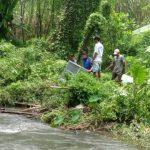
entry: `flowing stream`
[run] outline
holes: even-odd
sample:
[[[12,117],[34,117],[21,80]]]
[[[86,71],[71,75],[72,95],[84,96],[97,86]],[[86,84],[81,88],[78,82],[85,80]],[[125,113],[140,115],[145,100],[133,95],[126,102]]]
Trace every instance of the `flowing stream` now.
[[[71,132],[63,131],[58,129],[50,128],[49,126],[38,121],[29,119],[23,116],[14,115],[6,114],[0,114],[0,150],[137,150],[137,149],[131,146],[129,146],[111,138],[105,135],[101,135],[88,133],[76,132]]]

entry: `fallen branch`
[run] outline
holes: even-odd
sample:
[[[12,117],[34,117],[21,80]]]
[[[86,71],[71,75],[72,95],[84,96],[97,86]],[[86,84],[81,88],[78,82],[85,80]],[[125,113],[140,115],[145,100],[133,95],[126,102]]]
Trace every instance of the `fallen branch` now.
[[[37,110],[41,108],[41,106],[35,106],[37,107],[33,107],[22,110],[22,112],[32,111],[33,110]]]
[[[35,107],[37,105],[31,104],[20,102],[16,102],[14,103],[15,107],[25,107],[26,108]]]
[[[19,115],[31,115],[32,117],[33,113],[24,112],[14,111],[1,110],[1,113],[16,114]]]

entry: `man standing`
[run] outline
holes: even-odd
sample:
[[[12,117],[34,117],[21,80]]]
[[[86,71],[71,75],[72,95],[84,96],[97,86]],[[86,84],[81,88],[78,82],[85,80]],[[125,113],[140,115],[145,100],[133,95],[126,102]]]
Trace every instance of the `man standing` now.
[[[102,43],[100,42],[100,38],[97,34],[94,38],[95,44],[93,58],[93,65],[92,70],[95,75],[98,81],[100,79],[101,75],[101,66],[103,53],[104,47]]]
[[[114,61],[108,68],[108,69],[112,68],[113,69],[112,74],[112,80],[116,80],[117,82],[121,83],[121,80],[122,76],[125,72],[125,60],[124,56],[120,54],[120,50],[119,49],[115,49],[114,52]]]

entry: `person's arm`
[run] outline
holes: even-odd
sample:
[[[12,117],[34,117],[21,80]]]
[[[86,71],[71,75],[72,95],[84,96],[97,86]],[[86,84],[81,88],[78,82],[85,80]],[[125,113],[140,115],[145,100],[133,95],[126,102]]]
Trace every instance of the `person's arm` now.
[[[93,61],[95,61],[96,58],[98,54],[99,53],[95,52],[93,57]]]
[[[123,72],[121,73],[125,74],[126,70],[126,62],[124,57],[122,57],[123,68]]]
[[[110,64],[111,65],[107,67],[106,70],[113,70],[113,69],[115,65],[115,61],[114,61]]]
[[[95,45],[93,58],[92,62],[94,62],[98,54],[98,47],[99,46]]]

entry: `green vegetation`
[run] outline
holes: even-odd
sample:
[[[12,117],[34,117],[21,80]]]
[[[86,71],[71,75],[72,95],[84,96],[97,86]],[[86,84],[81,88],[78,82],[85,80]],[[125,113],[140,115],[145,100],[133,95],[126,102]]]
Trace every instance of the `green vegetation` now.
[[[12,0],[8,1],[2,0],[0,2],[1,3],[0,8],[0,38],[6,38],[6,34],[9,32],[9,28],[10,24],[13,19],[13,11],[18,1],[19,0]]]
[[[60,22],[60,27],[54,34],[53,40],[54,42],[52,46],[52,50],[53,49],[56,51],[61,51],[62,55],[63,56],[69,53],[70,51],[75,52],[77,51],[78,45],[81,40],[82,36],[82,32],[84,28],[86,21],[91,13],[95,11],[99,6],[100,2],[100,0],[96,0],[92,2],[88,0],[66,0],[65,4],[65,8]]]
[[[42,42],[40,44],[38,40],[34,40],[32,46],[30,46],[23,48],[17,48],[11,44],[3,41],[1,43],[1,54],[0,64],[1,68],[0,77],[1,96],[0,97],[1,104],[5,105],[6,104],[12,104],[13,101],[28,102],[33,102],[38,103],[44,101],[48,101],[51,96],[52,93],[56,93],[49,87],[54,84],[56,86],[58,81],[59,83],[59,76],[63,69],[66,63],[66,61],[60,60],[59,59],[55,54],[52,54],[44,50]],[[61,91],[59,96],[57,95],[57,99],[64,99],[62,98],[61,93]],[[55,101],[55,98],[52,100]],[[48,94],[43,94],[46,93]]]
[[[89,129],[94,130],[100,127],[102,123],[115,124],[111,129],[114,134],[121,135],[129,140],[131,139],[143,146],[149,146],[150,134],[150,85],[146,83],[150,77],[150,51],[147,49],[150,44],[150,31],[137,35],[133,35],[133,31],[142,24],[149,22],[149,9],[148,0],[143,0],[143,3],[139,3],[140,8],[138,12],[134,12],[135,7],[131,5],[129,7],[128,3],[136,3],[131,0],[126,2],[116,1],[105,1],[96,0],[92,2],[88,0],[46,0],[42,1],[38,0],[36,4],[33,0],[26,1],[22,0],[19,4],[17,1],[5,2],[2,0],[2,5],[0,7],[0,94],[0,106],[13,106],[15,101],[37,104],[47,108],[47,112],[43,114],[42,119],[54,127],[62,127],[72,129]],[[80,60],[80,53],[82,49],[88,49],[89,53],[93,54],[93,41],[92,37],[96,34],[100,34],[105,48],[102,67],[105,69],[112,60],[112,53],[115,48],[119,48],[124,55],[127,61],[127,71],[134,79],[134,84],[124,84],[120,86],[111,80],[111,74],[105,71],[102,75],[102,79],[98,81],[90,74],[83,72],[76,75],[67,74],[64,81],[60,80],[67,61],[68,55],[74,53]],[[144,16],[141,20],[136,14]],[[122,6],[126,6],[124,10]],[[128,14],[125,13],[130,10]]]

